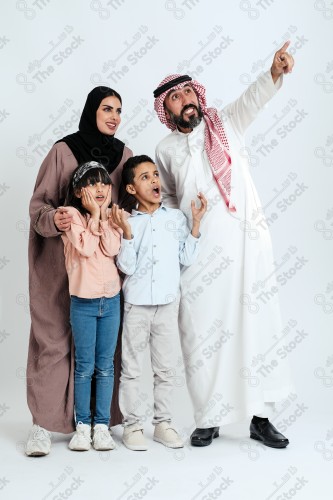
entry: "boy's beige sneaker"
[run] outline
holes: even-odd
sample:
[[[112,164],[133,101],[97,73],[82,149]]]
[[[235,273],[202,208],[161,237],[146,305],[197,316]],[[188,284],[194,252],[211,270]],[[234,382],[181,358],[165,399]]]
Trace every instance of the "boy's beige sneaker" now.
[[[91,446],[91,426],[87,424],[83,424],[82,422],[78,422],[76,427],[76,431],[70,442],[68,446],[70,450],[77,451],[86,451],[90,450]]]
[[[182,440],[175,429],[171,426],[170,422],[164,421],[155,425],[155,427],[153,439],[158,442],[161,443],[167,447],[172,448],[181,448],[185,446]]]
[[[143,429],[141,425],[136,423],[131,425],[124,427],[124,430],[122,440],[125,446],[129,449],[135,451],[146,451],[148,448],[145,439],[143,435]]]
[[[44,456],[49,454],[51,447],[51,433],[38,425],[34,424],[29,434],[28,440],[26,446],[25,452],[27,456]]]

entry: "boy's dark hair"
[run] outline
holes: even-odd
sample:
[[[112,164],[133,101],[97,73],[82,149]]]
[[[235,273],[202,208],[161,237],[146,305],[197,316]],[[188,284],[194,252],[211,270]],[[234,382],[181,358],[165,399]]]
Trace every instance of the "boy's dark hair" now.
[[[76,173],[81,167],[84,164],[80,164],[73,172],[70,179],[65,200],[64,206],[72,206],[76,208],[83,216],[89,213],[82,205],[81,198],[78,198],[75,194],[76,191],[80,191],[82,187],[86,187],[88,183],[92,183],[101,182],[107,185],[112,184],[110,177],[107,172],[105,168],[101,165],[94,168],[89,169],[77,182],[74,187],[73,180]]]
[[[146,155],[137,155],[139,156],[135,156],[131,157],[124,163],[122,173],[122,182],[125,188],[129,184],[133,184],[134,179],[135,175],[135,169],[139,164],[147,162],[154,164],[156,163],[148,156]]]

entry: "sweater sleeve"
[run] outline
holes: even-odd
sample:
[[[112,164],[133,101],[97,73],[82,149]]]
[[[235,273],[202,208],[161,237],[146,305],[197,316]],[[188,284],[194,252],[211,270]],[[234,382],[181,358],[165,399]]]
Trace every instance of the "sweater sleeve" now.
[[[87,257],[92,256],[95,251],[100,243],[101,233],[98,229],[98,225],[91,218],[87,224],[85,220],[74,207],[67,207],[69,211],[73,216],[70,230],[66,231],[65,235],[74,247],[82,256]]]
[[[114,226],[110,218],[106,221],[101,221],[100,224],[101,237],[100,240],[100,247],[104,255],[111,257],[113,257],[119,253],[120,245],[120,233]]]

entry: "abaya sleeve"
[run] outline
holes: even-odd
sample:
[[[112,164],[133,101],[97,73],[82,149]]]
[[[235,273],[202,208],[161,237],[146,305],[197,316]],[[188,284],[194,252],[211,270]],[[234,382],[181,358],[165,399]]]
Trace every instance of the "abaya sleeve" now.
[[[33,195],[30,202],[29,210],[32,228],[39,234],[44,237],[54,237],[62,234],[57,229],[54,223],[54,217],[57,207],[63,205],[68,184],[71,173],[77,164],[76,160],[71,151],[65,143],[60,143],[53,146],[41,165],[36,182]]]

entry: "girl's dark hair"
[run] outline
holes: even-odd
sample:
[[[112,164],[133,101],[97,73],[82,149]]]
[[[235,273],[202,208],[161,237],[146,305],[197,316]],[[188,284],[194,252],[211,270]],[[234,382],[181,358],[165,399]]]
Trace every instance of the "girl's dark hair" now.
[[[155,164],[155,163],[149,156],[145,155],[137,155],[139,156],[135,156],[131,157],[124,163],[122,173],[122,182],[125,188],[129,184],[133,184],[134,179],[135,175],[135,168],[142,163],[148,162],[149,163]]]
[[[64,206],[73,206],[83,215],[90,213],[82,206],[81,199],[76,196],[74,193],[80,191],[82,187],[86,187],[88,183],[93,184],[99,182],[101,182],[107,185],[112,185],[110,177],[103,165],[99,164],[95,167],[88,170],[74,185],[73,180],[75,176],[77,171],[81,168],[83,164],[81,164],[72,173],[68,187],[66,196]]]

